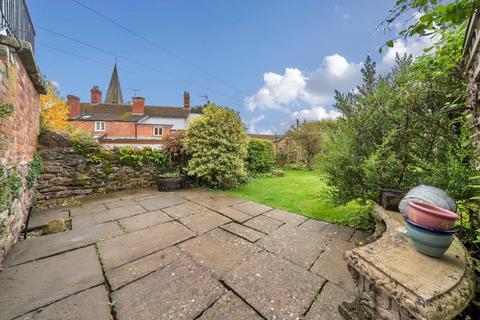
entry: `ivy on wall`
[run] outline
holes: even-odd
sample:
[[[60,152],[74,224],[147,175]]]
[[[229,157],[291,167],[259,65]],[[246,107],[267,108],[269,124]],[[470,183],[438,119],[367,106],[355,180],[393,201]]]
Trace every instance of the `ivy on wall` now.
[[[27,185],[30,189],[36,186],[38,178],[39,175],[43,166],[43,162],[41,158],[38,154],[36,154],[33,159],[30,165],[27,176]]]
[[[8,104],[0,103],[0,118],[5,118],[10,116],[14,111],[14,106],[10,104]]]

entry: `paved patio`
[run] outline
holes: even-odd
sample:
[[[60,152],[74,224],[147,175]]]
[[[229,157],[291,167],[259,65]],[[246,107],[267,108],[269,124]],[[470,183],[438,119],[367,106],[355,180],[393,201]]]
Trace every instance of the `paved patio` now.
[[[343,260],[343,253],[363,241],[367,234],[345,227],[308,219],[304,217],[217,192],[197,190],[163,193],[151,190],[115,194],[108,197],[93,199],[79,206],[45,211],[31,217],[30,226],[40,226],[55,218],[72,219],[72,230],[18,242],[5,261],[4,270],[0,274],[0,320],[19,319],[74,319],[91,320],[114,319],[120,320],[159,319],[341,319],[337,311],[338,303],[352,298],[353,283]]]

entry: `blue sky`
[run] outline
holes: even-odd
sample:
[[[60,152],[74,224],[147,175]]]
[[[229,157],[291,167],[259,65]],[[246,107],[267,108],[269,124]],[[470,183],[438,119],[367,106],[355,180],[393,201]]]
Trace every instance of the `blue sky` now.
[[[240,112],[249,131],[260,133],[282,133],[296,118],[319,119],[338,116],[331,110],[333,89],[350,90],[360,80],[361,61],[370,53],[382,69],[387,69],[395,52],[417,53],[423,45],[421,41],[400,41],[394,50],[389,50],[382,55],[377,52],[380,45],[391,35],[376,29],[395,1],[375,0],[361,1],[289,0],[263,1],[253,0],[231,1],[217,0],[195,1],[150,1],[77,0],[129,28],[176,55],[179,59],[154,46],[139,39],[70,0],[28,0],[30,12],[37,30],[36,55],[42,73],[57,83],[62,96],[73,94],[80,96],[82,101],[88,101],[90,87],[98,84],[105,94],[117,53],[120,79],[125,99],[129,101],[134,92],[129,88],[141,89],[137,94],[146,98],[146,103],[152,105],[181,105],[183,90],[191,91],[192,104],[203,104],[202,94],[207,94],[213,102],[231,107]],[[89,48],[45,30],[45,28],[58,32],[100,48],[112,54]],[[47,46],[67,51],[95,61],[86,60],[51,49]],[[149,67],[138,66],[132,60],[141,63]]]

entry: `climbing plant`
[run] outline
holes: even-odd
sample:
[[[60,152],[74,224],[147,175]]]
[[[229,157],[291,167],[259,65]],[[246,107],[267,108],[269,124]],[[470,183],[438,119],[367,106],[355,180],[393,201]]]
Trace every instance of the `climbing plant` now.
[[[36,186],[37,180],[42,168],[43,164],[43,162],[41,158],[37,153],[30,164],[27,177],[27,185],[30,189]]]

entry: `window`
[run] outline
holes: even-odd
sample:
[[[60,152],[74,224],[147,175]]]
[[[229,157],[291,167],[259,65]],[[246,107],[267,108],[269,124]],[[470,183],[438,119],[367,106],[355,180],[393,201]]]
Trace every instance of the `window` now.
[[[105,131],[105,122],[101,121],[96,121],[95,124],[95,131]]]
[[[159,127],[154,127],[153,130],[154,130],[153,133],[154,136],[162,136],[163,132],[163,128]]]

